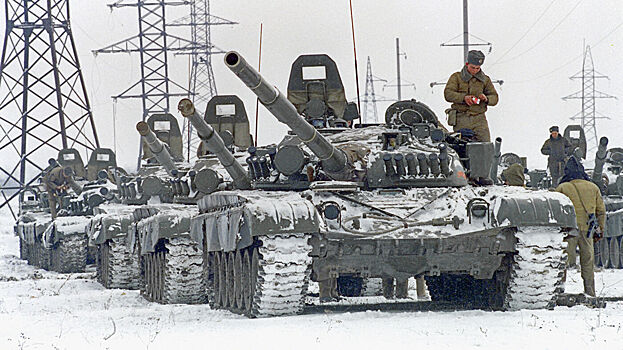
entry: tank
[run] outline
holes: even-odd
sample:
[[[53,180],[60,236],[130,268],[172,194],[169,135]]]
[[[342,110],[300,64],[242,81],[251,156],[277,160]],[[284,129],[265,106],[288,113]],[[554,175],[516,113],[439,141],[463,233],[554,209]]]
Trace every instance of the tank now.
[[[229,130],[224,128],[220,134],[201,117],[190,100],[180,100],[179,108],[191,121],[207,150],[194,163],[186,163],[175,157],[173,151],[182,146],[177,119],[171,115],[155,115],[137,124],[137,130],[145,146],[142,165],[136,174],[119,176],[119,191],[122,204],[113,206],[100,206],[92,224],[91,236],[100,249],[101,257],[98,267],[98,277],[101,283],[108,288],[128,288],[141,289],[142,295],[148,300],[163,303],[200,303],[205,301],[202,278],[202,253],[200,245],[190,237],[190,218],[197,214],[197,201],[207,194],[226,189],[249,188],[250,184],[245,171],[236,160],[232,152],[244,155],[238,150],[249,145],[239,146],[239,140],[248,143],[250,136],[243,138],[244,128],[237,123],[248,124],[243,105],[238,105],[234,113],[229,115],[235,122],[227,124],[237,131],[238,138],[226,145],[220,135],[231,135]],[[210,102],[216,111],[221,104],[235,103],[240,100],[235,96],[215,96]],[[206,119],[219,120],[213,113],[206,113]]]
[[[87,226],[97,207],[104,203],[115,201],[115,187],[109,179],[107,165],[115,164],[114,154],[110,149],[97,148],[92,153],[89,162],[85,168],[79,153],[74,149],[61,149],[57,159],[51,159],[48,166],[41,174],[41,184],[28,190],[25,195],[15,227],[15,231],[20,240],[20,257],[27,260],[31,264],[46,269],[64,273],[84,272],[87,263],[96,260],[94,247],[88,245]],[[73,175],[68,187],[57,196],[57,218],[51,219],[48,194],[42,180],[45,174],[58,166],[71,168]],[[107,164],[97,164],[102,161]]]
[[[623,148],[616,147],[608,149],[608,137],[602,137],[599,142],[598,148],[595,155],[595,166],[591,173],[592,180],[601,190],[606,208],[606,229],[604,233],[604,238],[595,244],[595,264],[602,267],[619,269],[623,268],[623,178],[621,172],[623,168]]]
[[[475,180],[491,176],[495,146],[491,143],[472,143],[442,129],[433,111],[421,102],[413,100],[395,102],[387,109],[384,126],[352,127],[359,115],[353,105],[346,102],[344,90],[335,62],[326,55],[303,55],[293,63],[288,86],[288,99],[269,83],[236,52],[227,52],[225,63],[277,119],[289,127],[290,133],[276,146],[249,148],[245,162],[252,189],[214,192],[198,200],[199,214],[191,219],[191,236],[203,245],[204,273],[210,304],[252,317],[273,316],[300,313],[307,303],[332,302],[339,298],[357,298],[372,281],[382,281],[382,292],[388,303],[409,298],[408,280],[425,278],[432,301],[464,301],[479,307],[498,309],[538,308],[552,307],[561,292],[566,257],[561,232],[576,227],[572,203],[563,194],[505,186],[474,186]],[[306,297],[310,283],[318,285],[318,298]]]

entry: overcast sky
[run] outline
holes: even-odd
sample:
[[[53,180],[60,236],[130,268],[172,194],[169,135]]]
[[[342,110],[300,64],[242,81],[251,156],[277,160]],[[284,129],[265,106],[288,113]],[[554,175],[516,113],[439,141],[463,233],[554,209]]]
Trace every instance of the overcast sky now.
[[[482,68],[491,78],[504,80],[503,86],[497,86],[501,101],[487,113],[492,135],[503,137],[503,152],[512,152],[528,157],[528,167],[545,167],[546,159],[538,153],[542,143],[548,136],[548,127],[557,123],[562,129],[581,108],[580,100],[564,102],[561,98],[580,90],[581,82],[567,79],[582,69],[583,40],[591,47],[596,69],[611,78],[597,81],[597,90],[623,98],[623,71],[619,63],[623,54],[623,2],[619,0],[470,0],[469,5],[469,27],[472,41],[492,43],[491,53],[487,47],[481,48],[487,56]],[[462,67],[462,47],[440,47],[441,42],[462,43],[462,0],[412,1],[391,1],[353,0],[361,96],[365,90],[366,60],[370,56],[373,74],[395,84],[396,73],[395,38],[400,38],[401,49],[407,56],[401,60],[402,81],[415,84],[416,89],[403,86],[402,99],[414,98],[428,104],[445,124],[443,87],[429,88],[429,82],[447,80],[448,76]],[[326,53],[336,61],[342,77],[348,100],[356,99],[351,27],[348,0],[316,0],[224,1],[212,0],[212,14],[240,23],[234,26],[219,26],[212,29],[213,43],[224,50],[237,50],[251,63],[257,65],[260,23],[263,23],[262,75],[284,92],[291,64],[299,54]],[[139,55],[103,54],[96,57],[90,52],[138,33],[136,8],[124,8],[110,11],[105,1],[71,1],[72,26],[102,146],[113,148],[113,103],[110,97],[121,92],[140,78]],[[119,100],[116,107],[116,147],[120,164],[132,168],[135,164],[139,138],[134,126],[142,117],[140,100]],[[219,94],[238,94],[245,103],[249,117],[255,118],[255,96],[224,66],[221,55],[214,58],[213,68]],[[610,118],[597,121],[598,134],[610,136],[611,146],[623,146],[621,99],[597,100],[597,110]],[[286,130],[264,108],[260,107],[259,144],[278,142]],[[188,56],[172,56],[170,60],[170,78],[183,85],[188,84]],[[379,81],[375,86],[377,95],[396,99],[396,90]],[[188,13],[188,6],[169,9],[167,16],[172,21]],[[378,102],[379,116],[383,115],[389,102]],[[172,99],[171,104],[174,110],[178,99]]]

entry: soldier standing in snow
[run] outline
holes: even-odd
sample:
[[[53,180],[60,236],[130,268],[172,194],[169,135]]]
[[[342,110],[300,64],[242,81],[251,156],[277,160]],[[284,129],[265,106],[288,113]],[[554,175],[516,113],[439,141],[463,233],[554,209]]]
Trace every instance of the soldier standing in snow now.
[[[485,56],[481,51],[475,50],[468,51],[467,61],[461,71],[453,73],[450,77],[444,89],[444,96],[447,101],[452,103],[451,108],[445,112],[448,114],[448,123],[456,132],[462,129],[472,129],[475,135],[475,141],[484,142],[490,142],[490,134],[487,120],[485,114],[487,110],[488,106],[495,106],[498,102],[498,95],[491,80],[481,69]]]
[[[565,165],[566,158],[570,155],[573,150],[570,142],[559,133],[559,126],[553,126],[549,128],[550,136],[544,143],[541,149],[541,153],[544,155],[548,155],[548,166],[552,180],[552,185],[553,187],[557,186],[559,180],[562,175],[562,170]]]
[[[564,169],[564,175],[561,179],[556,191],[564,194],[571,199],[576,213],[577,226],[579,231],[577,236],[567,238],[568,245],[567,252],[575,259],[575,253],[576,245],[579,246],[580,256],[581,275],[584,283],[584,293],[591,296],[595,297],[594,266],[594,253],[593,242],[601,239],[600,232],[603,232],[605,225],[605,206],[599,188],[590,180],[583,167],[573,155],[567,162]],[[598,225],[601,231],[596,231],[592,230],[593,223]],[[590,220],[592,215],[593,220]],[[594,223],[595,218],[597,222]]]

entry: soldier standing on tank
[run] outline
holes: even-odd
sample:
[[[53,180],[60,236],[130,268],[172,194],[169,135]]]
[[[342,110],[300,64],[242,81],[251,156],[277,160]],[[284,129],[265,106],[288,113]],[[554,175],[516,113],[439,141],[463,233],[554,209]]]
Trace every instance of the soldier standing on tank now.
[[[559,126],[553,126],[549,128],[550,136],[544,143],[541,149],[541,153],[544,155],[548,155],[548,166],[552,180],[552,185],[553,187],[557,186],[559,180],[562,175],[566,160],[573,150],[570,141],[564,137],[559,132]]]
[[[601,238],[600,235],[589,232],[589,217],[592,213],[596,218],[602,233],[605,226],[605,206],[599,188],[590,180],[583,167],[573,155],[567,162],[564,169],[564,175],[561,179],[556,191],[564,194],[571,199],[576,213],[577,226],[579,231],[575,237],[571,236],[566,239],[568,243],[567,252],[575,258],[575,253],[576,245],[579,246],[581,274],[584,285],[584,293],[591,296],[595,297],[594,268],[594,252],[593,243]]]
[[[498,95],[491,80],[481,69],[485,56],[481,51],[475,50],[468,51],[467,61],[461,71],[453,73],[450,77],[444,90],[444,96],[447,101],[452,103],[451,108],[445,111],[448,115],[448,123],[456,132],[462,129],[472,129],[475,135],[475,141],[484,142],[490,142],[490,134],[487,120],[485,114],[487,110],[488,106],[495,106],[498,102]]]
[[[80,187],[75,182],[73,178],[73,171],[71,167],[65,167],[57,166],[48,172],[44,177],[43,182],[46,188],[48,196],[48,201],[51,215],[53,220],[57,217],[56,206],[57,196],[67,190],[69,185],[73,188]]]

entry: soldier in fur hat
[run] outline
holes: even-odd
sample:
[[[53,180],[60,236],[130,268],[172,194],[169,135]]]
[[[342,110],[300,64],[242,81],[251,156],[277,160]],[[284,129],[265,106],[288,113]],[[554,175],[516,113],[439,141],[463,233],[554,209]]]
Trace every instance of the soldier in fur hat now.
[[[461,129],[470,129],[474,131],[475,135],[475,141],[486,142],[490,142],[490,134],[487,120],[485,114],[487,110],[488,106],[495,106],[498,102],[498,95],[489,76],[485,75],[481,69],[485,56],[481,51],[475,50],[471,50],[468,54],[467,61],[461,71],[453,73],[450,77],[444,89],[444,96],[446,100],[452,104],[450,109],[446,110],[448,117],[448,124],[453,127],[455,132]]]

